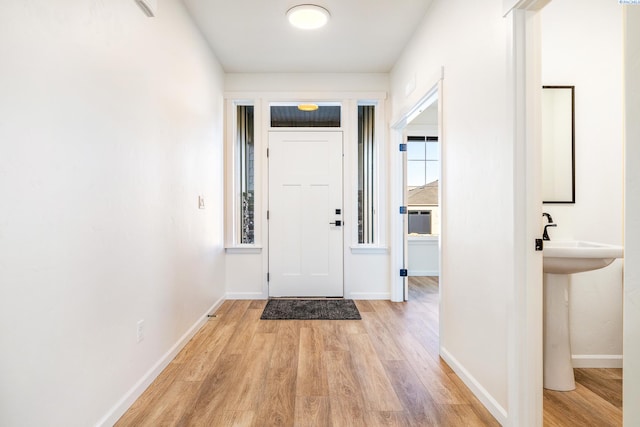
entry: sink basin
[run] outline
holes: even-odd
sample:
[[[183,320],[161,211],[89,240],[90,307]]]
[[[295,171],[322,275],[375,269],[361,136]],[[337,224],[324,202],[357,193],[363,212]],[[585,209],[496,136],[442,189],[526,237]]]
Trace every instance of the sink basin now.
[[[575,389],[575,381],[572,362],[569,328],[569,286],[571,274],[595,270],[608,266],[617,258],[623,258],[623,248],[619,246],[585,241],[552,241],[544,241],[543,260],[544,284],[544,375],[543,382],[544,388],[559,391],[567,391]]]
[[[602,268],[607,266],[612,263],[615,259],[623,257],[623,249],[621,246],[590,242],[586,241],[556,241],[553,240],[544,242],[543,258],[543,272],[554,274],[570,274],[588,271]]]

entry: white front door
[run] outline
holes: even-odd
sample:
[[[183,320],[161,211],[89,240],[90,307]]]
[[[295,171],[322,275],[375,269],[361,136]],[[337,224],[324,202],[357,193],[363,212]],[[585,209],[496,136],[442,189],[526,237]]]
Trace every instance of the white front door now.
[[[282,131],[269,133],[269,297],[343,297],[343,266],[342,187],[343,171],[342,167],[343,151],[342,132],[331,131],[289,132]]]

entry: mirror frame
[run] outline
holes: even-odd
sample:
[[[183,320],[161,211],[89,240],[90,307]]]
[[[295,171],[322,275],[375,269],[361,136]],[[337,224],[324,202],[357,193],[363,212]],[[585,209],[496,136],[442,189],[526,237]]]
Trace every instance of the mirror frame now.
[[[547,85],[541,87],[544,89],[571,89],[571,200],[544,200],[544,194],[543,197],[543,204],[575,204],[576,181],[575,172],[575,86],[563,85],[565,86]],[[542,173],[544,173],[543,169]]]

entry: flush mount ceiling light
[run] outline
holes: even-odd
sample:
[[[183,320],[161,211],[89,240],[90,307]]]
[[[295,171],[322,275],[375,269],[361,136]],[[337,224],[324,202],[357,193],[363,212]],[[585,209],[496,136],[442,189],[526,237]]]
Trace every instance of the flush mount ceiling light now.
[[[305,104],[298,104],[297,108],[302,111],[314,111],[318,110],[319,106],[316,104],[309,103]]]
[[[289,9],[286,14],[290,23],[297,28],[308,30],[321,28],[328,22],[330,15],[328,10],[320,6],[309,4],[303,4],[301,5],[295,6]]]

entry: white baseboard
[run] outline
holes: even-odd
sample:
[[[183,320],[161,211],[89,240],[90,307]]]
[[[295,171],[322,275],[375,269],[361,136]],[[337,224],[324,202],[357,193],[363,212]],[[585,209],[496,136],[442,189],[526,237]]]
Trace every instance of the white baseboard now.
[[[391,296],[389,292],[376,293],[356,292],[352,292],[348,298],[356,300],[390,300]]]
[[[96,424],[97,427],[109,427],[114,425],[118,420],[142,394],[149,386],[177,355],[205,323],[208,319],[207,315],[214,312],[220,307],[225,300],[224,296],[213,304],[161,358],[148,371]]]
[[[263,300],[268,299],[268,295],[264,293],[260,292],[230,292],[226,294],[226,299],[233,300]]]
[[[226,294],[226,299],[231,300],[264,300],[270,298],[263,293],[257,292],[231,292]],[[352,292],[349,296],[345,296],[345,298],[357,299],[362,300],[390,300],[390,293],[386,292],[381,292],[377,293],[373,292],[369,293],[363,292]]]
[[[435,270],[413,270],[409,269],[408,272],[408,276],[433,276],[438,277],[439,275],[439,271]]]
[[[506,425],[508,414],[507,412],[489,393],[446,349],[441,347],[440,350],[440,355],[473,393],[496,419],[501,425]]]
[[[574,368],[623,368],[623,355],[572,355],[572,363]]]

